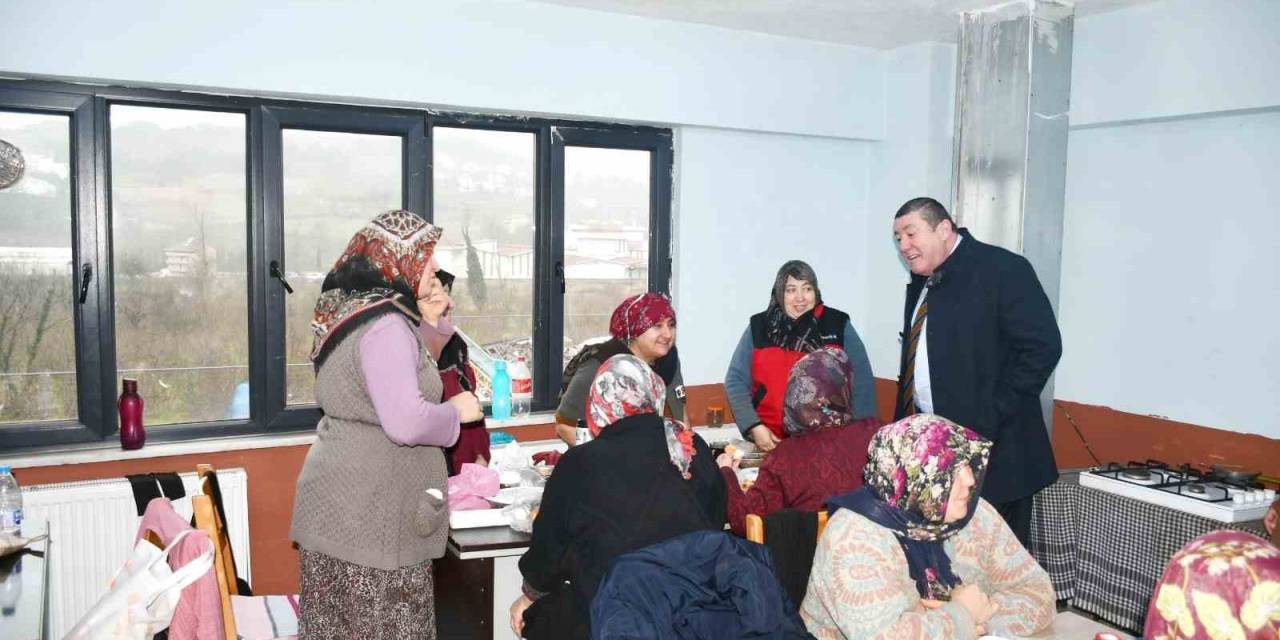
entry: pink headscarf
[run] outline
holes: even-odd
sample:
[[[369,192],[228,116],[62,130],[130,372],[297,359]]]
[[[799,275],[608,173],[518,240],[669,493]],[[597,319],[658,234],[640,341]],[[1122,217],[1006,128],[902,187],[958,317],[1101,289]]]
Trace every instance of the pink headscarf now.
[[[587,405],[587,424],[593,436],[597,436],[604,428],[630,416],[658,413],[665,400],[665,384],[660,376],[639,358],[628,353],[611,357],[599,367],[590,389]],[[686,480],[691,477],[689,469],[695,453],[692,430],[683,423],[666,419],[664,425],[669,455],[672,463]]]

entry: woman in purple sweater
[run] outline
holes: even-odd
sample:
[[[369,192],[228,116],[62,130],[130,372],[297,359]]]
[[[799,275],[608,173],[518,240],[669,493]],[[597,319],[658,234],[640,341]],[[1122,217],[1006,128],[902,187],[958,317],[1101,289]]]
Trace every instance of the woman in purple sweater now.
[[[313,319],[316,398],[324,414],[298,480],[290,536],[299,546],[301,582],[300,637],[304,638],[436,638],[431,560],[442,555],[447,534],[446,469],[443,448],[456,442],[460,424],[482,418],[479,402],[467,391],[440,403],[442,386],[439,373],[418,332],[423,302],[437,265],[432,252],[442,231],[412,212],[399,210],[382,213],[357,233],[324,281]]]

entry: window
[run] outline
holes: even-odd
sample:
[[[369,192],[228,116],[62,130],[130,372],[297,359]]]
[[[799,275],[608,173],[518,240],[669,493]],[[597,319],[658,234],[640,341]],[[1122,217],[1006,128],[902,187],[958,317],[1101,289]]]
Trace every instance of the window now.
[[[667,291],[670,268],[671,134],[666,130],[643,127],[277,100],[46,82],[0,80],[0,138],[21,152],[26,168],[19,182],[0,190],[0,222],[6,230],[0,245],[0,449],[114,439],[117,430],[115,400],[122,377],[136,378],[145,401],[149,442],[314,427],[320,415],[313,391],[311,312],[324,277],[356,229],[383,210],[402,207],[421,213],[445,230],[436,252],[442,267],[455,274],[453,320],[471,344],[472,360],[480,370],[482,400],[494,360],[526,357],[533,373],[535,410],[554,408],[564,362],[587,340],[607,335],[607,316],[622,297],[644,290]]]
[[[246,230],[246,116],[242,114],[115,104],[109,107],[111,206],[117,377],[136,379],[145,399],[147,426],[248,418],[249,383]]]
[[[72,297],[73,266],[72,231],[71,117],[65,115],[0,111],[0,138],[21,152],[25,171],[18,182],[0,191],[0,218],[6,231],[0,244],[0,424],[57,422],[77,419],[74,315]]]
[[[613,309],[625,297],[648,290],[649,176],[650,152],[571,146],[565,150],[565,328],[565,342],[574,345],[608,336],[609,319]]]
[[[296,288],[286,299],[286,404],[314,404],[314,374],[309,358],[312,347],[311,319],[323,279],[354,234],[377,212],[401,207],[401,139],[394,136],[294,129],[285,129],[283,135],[283,183],[285,258],[288,279]]]
[[[433,129],[433,198],[434,222],[444,230],[435,255],[442,268],[455,276],[452,294],[455,306],[450,316],[458,330],[471,342],[470,351],[478,352],[474,364],[478,368],[479,396],[483,401],[489,398],[488,376],[492,358],[511,360],[523,356],[533,369],[534,298],[533,293],[536,217],[536,133],[438,127]]]

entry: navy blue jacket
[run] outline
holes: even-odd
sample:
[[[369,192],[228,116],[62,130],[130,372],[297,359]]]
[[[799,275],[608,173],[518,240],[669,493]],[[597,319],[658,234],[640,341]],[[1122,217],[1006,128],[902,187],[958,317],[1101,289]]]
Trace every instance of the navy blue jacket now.
[[[783,640],[811,638],[797,613],[796,607],[784,593],[774,575],[768,549],[723,532],[696,531],[618,557],[600,586],[591,607],[592,640],[726,640],[740,638]]]
[[[995,443],[981,495],[994,505],[1026,497],[1051,484],[1058,476],[1039,398],[1062,353],[1061,337],[1052,307],[1030,263],[1021,255],[975,240],[966,229],[958,229],[963,241],[938,269],[938,282],[928,290],[927,348],[934,413],[974,430]],[[914,274],[907,288],[904,313],[904,335],[909,333],[916,303],[927,279]],[[902,388],[908,342],[903,340],[895,420],[903,417]]]

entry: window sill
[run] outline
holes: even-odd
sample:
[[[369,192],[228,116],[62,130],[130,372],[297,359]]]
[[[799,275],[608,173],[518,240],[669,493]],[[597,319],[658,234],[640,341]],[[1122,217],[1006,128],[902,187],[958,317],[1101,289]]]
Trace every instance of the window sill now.
[[[17,469],[180,456],[232,451],[310,445],[316,441],[315,431],[302,431],[285,434],[266,434],[198,439],[176,442],[163,442],[147,445],[138,450],[124,451],[116,444],[97,443],[77,446],[35,450],[11,457],[5,456],[4,462]],[[523,417],[504,420],[487,419],[486,425],[489,430],[554,423],[554,412],[538,412]],[[742,439],[734,425],[726,425],[717,429],[696,426],[695,430],[707,441]],[[548,439],[547,443],[558,441]]]
[[[31,450],[15,456],[5,456],[3,461],[15,469],[131,460],[293,446],[308,446],[315,441],[316,436],[313,430],[282,434],[265,434],[197,439],[175,442],[160,442],[146,445],[141,449],[125,451],[116,442],[102,442]],[[550,424],[554,422],[554,412],[538,412],[523,417],[501,420],[486,419],[486,427],[491,430],[513,427]]]
[[[163,442],[147,445],[140,449],[128,451],[122,450],[118,444],[97,443],[72,447],[64,447],[33,451],[5,458],[6,463],[16,469],[155,458],[243,450],[311,445],[316,437],[314,430],[284,434],[259,434],[218,438],[210,438],[173,442]]]

